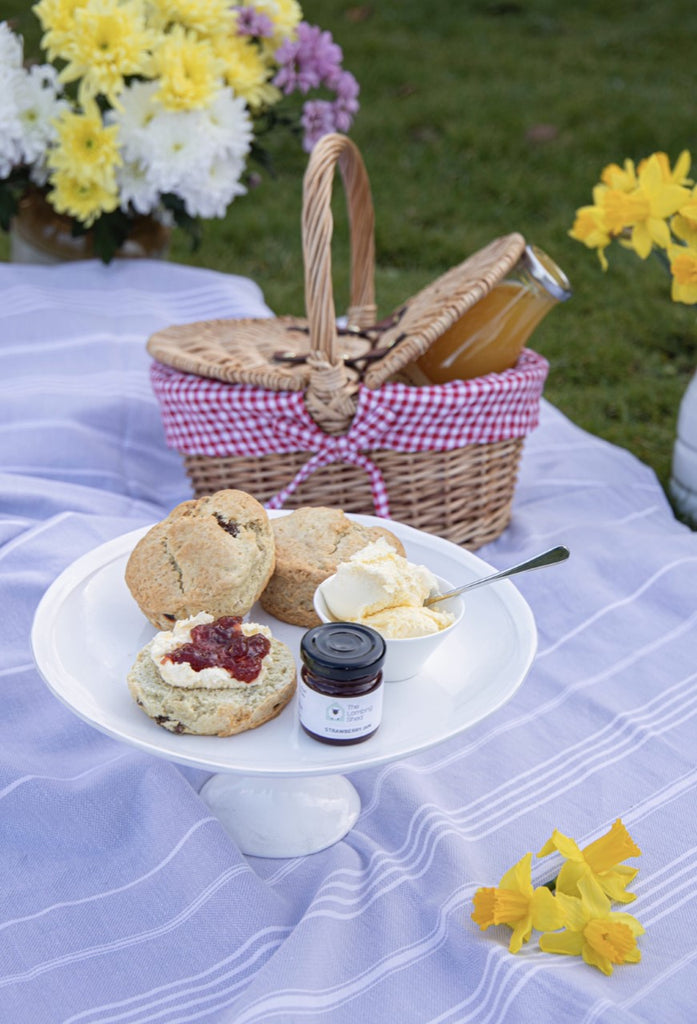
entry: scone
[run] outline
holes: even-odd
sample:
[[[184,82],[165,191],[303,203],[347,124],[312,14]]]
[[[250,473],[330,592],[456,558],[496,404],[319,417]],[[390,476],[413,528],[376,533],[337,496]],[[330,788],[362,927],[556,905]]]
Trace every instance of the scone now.
[[[314,592],[321,583],[336,571],[337,566],[372,541],[382,537],[401,555],[406,555],[401,541],[387,529],[379,526],[369,527],[352,520],[340,509],[319,506],[299,508],[287,515],[272,520],[276,553],[276,568],[260,599],[262,607],[277,619],[299,626],[311,627],[321,623],[313,607]]]
[[[176,621],[205,610],[214,616],[246,614],[261,594],[272,574],[275,562],[275,542],[270,522],[264,507],[246,492],[228,488],[204,497],[183,502],[174,508],[167,517],[148,531],[136,545],[127,562],[125,577],[130,592],[149,621],[159,629],[167,629]]]
[[[165,729],[175,733],[228,736],[259,727],[279,714],[292,698],[296,688],[296,666],[293,654],[286,645],[272,636],[268,627],[241,622],[247,638],[253,642],[261,637],[266,641],[264,653],[259,657],[258,674],[249,680],[249,659],[242,655],[239,662],[247,669],[239,673],[246,678],[238,679],[229,671],[218,667],[193,669],[189,662],[168,663],[167,653],[180,651],[191,642],[190,631],[200,625],[221,632],[221,624],[240,623],[239,617],[223,617],[216,620],[204,613],[175,625],[174,631],[162,631],[140,651],[126,680],[132,697],[148,716]],[[240,629],[240,625],[226,627],[228,634]]]

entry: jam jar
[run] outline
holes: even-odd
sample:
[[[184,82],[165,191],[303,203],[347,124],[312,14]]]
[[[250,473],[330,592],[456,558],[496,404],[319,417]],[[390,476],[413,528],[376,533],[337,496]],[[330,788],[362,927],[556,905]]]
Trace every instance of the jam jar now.
[[[375,733],[381,721],[383,690],[382,667],[386,651],[384,638],[376,631],[364,625],[342,622],[331,622],[312,628],[302,636],[300,647],[302,665],[298,692],[300,724],[307,734],[321,742],[334,745],[345,745],[363,742]]]

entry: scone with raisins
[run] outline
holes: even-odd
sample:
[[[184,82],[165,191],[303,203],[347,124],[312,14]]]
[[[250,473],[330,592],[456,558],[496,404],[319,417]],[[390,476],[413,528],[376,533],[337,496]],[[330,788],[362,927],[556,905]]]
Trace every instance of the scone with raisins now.
[[[254,497],[240,490],[226,489],[213,494],[181,503],[142,537],[133,549],[126,566],[125,577],[130,592],[149,621],[160,630],[170,628],[175,621],[206,611],[215,617],[246,614],[264,589],[273,572],[275,563],[275,543],[272,528],[265,509]]]
[[[132,697],[145,713],[159,725],[171,732],[204,735],[229,736],[258,727],[280,714],[293,697],[296,687],[296,664],[291,650],[272,635],[267,626],[243,622],[239,617],[227,616],[214,620],[212,615],[201,613],[174,625],[173,629],[159,632],[139,653],[127,679]]]

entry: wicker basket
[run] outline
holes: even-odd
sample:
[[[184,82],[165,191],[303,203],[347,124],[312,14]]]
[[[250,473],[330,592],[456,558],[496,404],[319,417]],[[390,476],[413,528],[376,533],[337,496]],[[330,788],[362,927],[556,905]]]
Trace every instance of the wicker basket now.
[[[365,166],[355,145],[344,135],[329,135],[313,149],[304,180],[302,225],[307,319],[288,317],[212,321],[171,327],[150,337],[147,348],[158,363],[177,371],[225,383],[272,390],[303,391],[305,409],[326,435],[344,435],[351,426],[361,386],[374,389],[404,377],[405,368],[512,268],[526,245],[518,233],[499,239],[435,281],[380,324],[375,324],[373,208]],[[366,454],[382,474],[389,496],[389,511],[392,518],[474,549],[498,537],[509,521],[523,439],[520,435],[487,443],[474,443],[453,449],[421,451],[368,450]],[[266,504],[287,487],[314,454],[313,450],[276,452],[254,457],[181,452],[196,497],[230,486],[245,490]],[[334,461],[315,470],[284,502],[285,506],[328,505],[359,513],[374,513],[374,495],[364,469],[348,461]],[[332,287],[331,252],[332,231],[331,196],[336,166],[340,170],[348,206],[351,247],[350,305],[346,329],[338,329]]]

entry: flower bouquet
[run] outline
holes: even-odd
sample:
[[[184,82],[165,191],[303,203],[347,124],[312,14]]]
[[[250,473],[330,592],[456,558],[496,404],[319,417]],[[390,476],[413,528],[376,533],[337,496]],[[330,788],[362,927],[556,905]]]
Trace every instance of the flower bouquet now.
[[[23,63],[23,41],[6,22],[0,22],[0,70],[4,85],[0,102],[0,225],[7,231],[20,211],[38,210],[68,222],[73,237],[90,235],[94,254],[109,263],[144,220],[185,229],[197,244],[201,219],[223,217],[234,198],[246,192],[251,179],[247,161],[264,157],[259,139],[278,125],[296,131],[308,152],[320,136],[331,131],[348,132],[358,108],[358,83],[342,66],[343,54],[329,33],[304,22],[297,0],[254,0],[233,4],[226,0],[39,0],[32,8],[42,31],[42,63]],[[300,113],[283,113],[283,97],[319,90],[319,98],[305,99]]]
[[[634,251],[642,260],[656,252],[669,267],[672,281],[671,294],[673,300],[692,305],[697,303],[697,189],[689,176],[691,157],[689,151],[683,151],[672,168],[666,153],[656,152],[636,165],[628,158],[623,165],[609,164],[602,171],[600,181],[593,189],[593,204],[578,208],[570,236],[596,251],[603,269],[609,267],[604,251],[616,240],[621,245]]]

